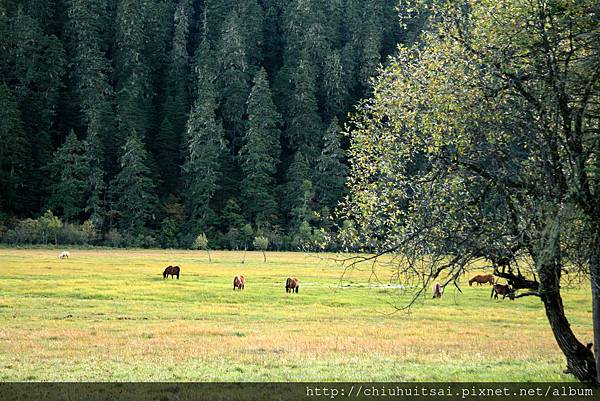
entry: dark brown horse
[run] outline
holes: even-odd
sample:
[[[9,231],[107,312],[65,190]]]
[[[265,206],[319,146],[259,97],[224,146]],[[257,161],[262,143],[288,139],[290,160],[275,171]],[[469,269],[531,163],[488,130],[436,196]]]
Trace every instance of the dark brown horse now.
[[[491,298],[496,299],[498,299],[498,295],[502,295],[502,299],[505,299],[507,295],[511,299],[513,299],[514,289],[509,285],[497,284],[493,284],[493,290],[492,288]]]
[[[163,273],[163,278],[166,279],[170,274],[172,279],[175,275],[179,280],[180,271],[180,267],[178,266],[169,266],[167,267],[166,267]]]
[[[243,275],[238,275],[240,276],[235,276],[233,282],[233,290],[237,289],[236,288],[240,290],[243,290],[245,286],[245,279]]]
[[[295,277],[288,277],[286,281],[285,290],[286,288],[286,293],[294,293],[292,292],[298,293],[299,287],[299,280]]]
[[[477,275],[470,279],[469,282],[469,286],[471,286],[475,282],[479,285],[481,285],[485,283],[488,283],[492,285],[494,284],[494,276],[491,274],[487,274],[485,275]]]
[[[432,288],[433,296],[433,298],[441,298],[443,294],[444,290],[444,286],[443,288],[439,283],[435,283]]]

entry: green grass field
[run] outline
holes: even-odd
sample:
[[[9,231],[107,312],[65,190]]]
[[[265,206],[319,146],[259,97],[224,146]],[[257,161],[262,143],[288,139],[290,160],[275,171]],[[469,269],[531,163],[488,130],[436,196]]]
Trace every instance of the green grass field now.
[[[40,249],[30,250],[0,249],[0,380],[5,381],[414,381],[558,381],[573,380],[562,372],[565,362],[555,343],[539,300],[529,297],[514,301],[491,301],[489,287],[465,287],[462,295],[449,289],[441,300],[423,299],[408,312],[395,312],[391,303],[401,301],[397,292],[369,284],[369,271],[354,271],[344,279],[350,287],[338,288],[343,270],[328,260],[300,253],[269,253],[265,264],[260,253],[248,253],[245,264],[241,264],[242,252],[213,252],[210,265],[204,252],[163,250],[71,250],[71,259],[58,260],[58,250]],[[588,288],[564,289],[565,307],[574,331],[584,341],[591,339],[591,306]],[[162,269],[171,263],[182,266],[181,280],[162,280]],[[301,281],[299,294],[285,294],[284,279],[295,274]],[[232,277],[242,273],[247,279],[245,292],[232,292]]]

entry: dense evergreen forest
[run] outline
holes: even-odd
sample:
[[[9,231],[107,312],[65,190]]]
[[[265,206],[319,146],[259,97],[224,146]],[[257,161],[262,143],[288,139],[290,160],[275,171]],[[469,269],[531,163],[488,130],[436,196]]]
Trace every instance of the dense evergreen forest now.
[[[369,79],[398,43],[409,40],[415,28],[400,27],[395,0],[39,0],[0,2],[0,234],[5,243],[92,243],[119,246],[189,247],[202,232],[214,248],[241,248],[250,246],[257,237],[269,239],[270,249],[296,249],[301,246],[317,246],[332,231],[332,212],[343,195],[347,172],[341,128],[352,105],[368,94]]]

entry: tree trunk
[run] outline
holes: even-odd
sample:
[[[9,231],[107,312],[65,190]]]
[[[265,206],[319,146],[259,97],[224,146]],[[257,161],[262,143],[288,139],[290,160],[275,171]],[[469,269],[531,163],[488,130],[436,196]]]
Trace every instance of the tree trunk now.
[[[210,252],[207,248],[206,250],[208,255],[208,262],[211,263],[211,257]]]
[[[600,385],[600,230],[596,229],[592,244],[592,254],[590,260],[591,286],[592,296],[593,324],[593,330],[594,338],[593,342],[594,346],[594,353],[596,360],[596,383]]]
[[[265,251],[262,251],[263,255],[263,262],[266,263],[266,255]]]
[[[595,279],[593,275],[592,286],[592,298],[593,316],[594,348],[594,352],[596,359],[596,383],[600,385],[600,273],[596,271]]]
[[[546,315],[556,341],[567,360],[567,372],[571,373],[580,381],[586,383],[596,383],[597,376],[596,369],[596,362],[591,347],[587,347],[576,338],[565,315],[564,307],[561,295],[561,274],[562,270],[561,261],[560,234],[560,212],[553,213],[549,212],[549,223],[543,231],[541,240],[538,245],[538,250],[535,254],[534,258],[539,277],[539,294],[545,308]]]
[[[552,282],[544,283],[542,277],[548,280],[549,275],[545,274],[540,277],[542,289],[541,298],[544,304],[547,317],[553,333],[559,347],[567,359],[567,367],[569,372],[582,382],[589,383],[596,382],[597,375],[596,370],[596,363],[591,350],[585,346],[576,338],[564,313],[564,309],[559,287],[555,287]],[[550,284],[548,287],[543,284]]]

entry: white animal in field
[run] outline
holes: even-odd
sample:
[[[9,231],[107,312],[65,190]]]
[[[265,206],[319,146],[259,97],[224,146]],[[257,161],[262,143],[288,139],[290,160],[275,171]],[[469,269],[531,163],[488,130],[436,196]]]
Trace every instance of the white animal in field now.
[[[60,253],[58,257],[60,259],[68,258],[70,257],[70,253],[68,251],[64,251]]]

